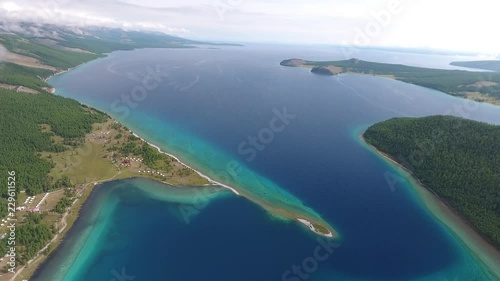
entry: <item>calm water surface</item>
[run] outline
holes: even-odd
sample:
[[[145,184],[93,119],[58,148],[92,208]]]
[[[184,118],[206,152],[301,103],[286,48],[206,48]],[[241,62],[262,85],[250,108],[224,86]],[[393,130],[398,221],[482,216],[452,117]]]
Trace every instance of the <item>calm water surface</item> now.
[[[436,114],[451,114],[492,123],[500,123],[499,107],[466,101],[432,90],[388,79],[357,75],[330,77],[313,75],[306,69],[280,67],[279,61],[292,57],[335,60],[344,58],[340,50],[293,48],[278,46],[253,46],[215,49],[148,49],[112,53],[109,57],[92,62],[50,80],[60,94],[105,111],[142,136],[214,178],[246,189],[271,202],[284,197],[287,203],[306,206],[333,225],[340,233],[339,247],[309,272],[293,273],[293,265],[301,265],[323,241],[298,224],[277,219],[258,206],[229,192],[216,192],[209,204],[194,215],[187,223],[181,206],[197,206],[194,194],[173,195],[175,191],[148,180],[134,179],[103,184],[94,192],[79,221],[59,250],[38,272],[35,280],[58,280],[77,281],[121,280],[116,275],[125,273],[136,280],[454,280],[493,280],[459,240],[429,214],[406,181],[391,189],[384,176],[387,172],[397,173],[382,160],[359,144],[358,133],[371,124],[398,116],[424,116]],[[356,57],[367,60],[446,68],[456,57],[365,51]],[[269,135],[272,120],[286,111],[289,117],[280,129]],[[266,139],[255,149],[250,144],[251,138],[260,134]],[[236,177],[227,169],[228,163],[237,163],[240,168]],[[143,82],[146,73],[156,73],[146,86]]]

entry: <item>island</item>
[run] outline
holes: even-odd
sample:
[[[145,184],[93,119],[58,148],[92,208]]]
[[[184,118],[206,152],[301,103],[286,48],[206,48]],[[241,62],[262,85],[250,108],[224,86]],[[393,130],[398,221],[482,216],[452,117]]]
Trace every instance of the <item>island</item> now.
[[[353,59],[337,61],[311,61],[294,58],[285,60],[280,63],[282,66],[310,68],[312,73],[323,75],[337,75],[345,73],[351,73],[373,75],[394,79],[428,88],[434,89],[448,94],[477,101],[500,105],[500,73],[470,72],[472,71],[435,69],[409,66],[398,64],[393,64],[370,62],[353,58]]]
[[[498,72],[500,72],[500,60],[483,60],[479,61],[459,61],[451,62],[450,65],[465,67],[470,68],[488,70]]]
[[[8,264],[9,258],[0,259],[0,280],[28,280],[40,264],[53,252],[78,217],[80,210],[95,186],[108,181],[138,177],[148,178],[182,188],[216,185],[229,189],[237,195],[244,197],[283,219],[295,221],[316,234],[330,238],[338,238],[338,234],[327,222],[296,206],[274,206],[243,189],[234,188],[212,179],[182,162],[173,155],[165,153],[105,113],[68,98],[55,95],[55,90],[46,82],[49,78],[89,61],[103,57],[113,51],[140,48],[195,48],[194,44],[220,45],[189,40],[158,33],[137,32],[103,28],[92,28],[77,30],[54,26],[41,26],[36,29],[43,35],[18,34],[0,31],[0,43],[2,54],[0,65],[0,109],[2,116],[0,123],[0,174],[7,176],[15,185],[15,190],[5,188],[0,191],[0,233],[8,233],[8,223],[16,219],[16,264]],[[0,241],[0,254],[9,253],[12,249],[4,235]],[[10,203],[16,206],[14,211],[8,208]]]
[[[432,116],[420,118],[395,118],[373,125],[366,130],[363,135],[364,140],[378,151],[403,167],[423,186],[436,195],[440,200],[444,202],[495,247],[500,250],[500,197],[498,193],[500,180],[500,133],[500,126],[449,116]]]

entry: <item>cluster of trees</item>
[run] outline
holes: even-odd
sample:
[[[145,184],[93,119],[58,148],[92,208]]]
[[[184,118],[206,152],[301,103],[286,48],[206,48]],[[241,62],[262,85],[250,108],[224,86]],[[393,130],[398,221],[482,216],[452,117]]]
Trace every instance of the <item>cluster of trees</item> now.
[[[43,91],[43,87],[49,87],[51,86],[39,78],[47,78],[55,72],[45,69],[38,69],[26,67],[11,63],[5,62],[0,62],[0,83],[2,83],[17,86],[23,86],[39,91]]]
[[[53,185],[53,188],[57,189],[62,188],[69,188],[73,186],[69,177],[65,175],[63,175],[60,179],[56,180]]]
[[[65,196],[58,201],[58,202],[54,208],[54,210],[53,211],[61,214],[65,213],[67,208],[71,206],[73,201],[72,199]]]
[[[73,202],[75,197],[75,193],[73,188],[67,187],[65,190],[64,195],[56,205],[53,211],[62,214],[66,211],[67,208],[71,206]]]
[[[111,147],[107,150],[114,151],[118,151],[124,155],[129,155],[131,154],[137,156],[141,156],[145,165],[154,169],[157,165],[157,161],[163,159],[164,159],[164,155],[160,153],[160,152],[138,138],[132,135],[127,138],[127,139],[125,144],[120,147],[116,146]]]
[[[53,48],[30,39],[21,37],[17,35],[4,34],[0,36],[2,39],[2,45],[11,52],[35,58],[44,64],[56,67],[62,69],[67,69],[97,58],[101,56],[96,54],[80,52],[70,51],[59,48]]]
[[[55,134],[66,139],[83,138],[85,134],[91,131],[93,123],[104,121],[106,117],[101,113],[84,108],[76,101],[58,96],[47,94],[32,95],[0,89],[0,111],[3,115],[0,119],[0,174],[6,175],[8,171],[16,171],[16,187],[19,191],[25,189],[28,194],[32,195],[46,191],[51,184],[47,176],[50,170],[54,167],[54,163],[49,159],[41,158],[38,153],[43,151],[56,152],[66,148],[56,142],[50,137]],[[40,127],[41,123],[49,126],[51,131],[43,133]],[[7,198],[6,189],[1,189],[0,197]],[[0,207],[0,216],[4,215]]]
[[[128,141],[130,142],[125,143],[121,148],[114,147],[110,149],[116,150],[120,149],[119,150],[122,154],[127,155],[131,154],[138,155],[140,154],[137,144],[134,142]]]
[[[150,167],[155,167],[156,165],[156,161],[160,160],[162,158],[162,154],[157,150],[153,148],[149,145],[148,144],[144,144],[141,149],[140,154],[142,156],[144,164]]]
[[[189,168],[185,167],[186,168],[183,168],[177,171],[177,174],[182,177],[191,175],[193,172],[193,170]]]
[[[413,172],[414,176],[448,203],[454,209],[471,223],[474,227],[495,245],[500,248],[500,127],[488,124],[450,116],[432,116],[423,118],[395,118],[371,126],[364,134],[365,139],[379,150],[391,156],[398,162]]]
[[[16,229],[16,243],[22,246],[17,248],[18,252],[17,261],[22,264],[26,263],[28,261],[35,256],[37,252],[41,250],[54,235],[54,230],[50,226],[43,222],[43,215],[34,213],[29,213],[24,223]]]
[[[110,125],[110,128],[122,132],[122,131],[125,127],[123,126],[119,123],[114,123]]]
[[[333,75],[333,74],[327,67],[323,66],[316,66],[318,67],[313,67],[311,70],[312,73],[323,75]]]
[[[129,135],[128,138],[129,141],[134,141],[141,140],[139,138],[133,135]]]

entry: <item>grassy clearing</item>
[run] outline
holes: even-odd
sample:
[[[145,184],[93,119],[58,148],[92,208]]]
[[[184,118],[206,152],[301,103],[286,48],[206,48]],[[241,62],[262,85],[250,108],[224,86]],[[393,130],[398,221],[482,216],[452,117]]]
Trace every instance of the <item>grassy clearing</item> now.
[[[55,167],[50,171],[49,176],[58,179],[65,175],[69,177],[74,184],[81,185],[92,182],[100,181],[115,176],[115,179],[119,179],[133,177],[144,177],[166,182],[173,185],[193,185],[197,186],[210,183],[206,180],[174,159],[158,152],[154,148],[152,152],[159,158],[148,165],[141,161],[126,160],[143,158],[133,153],[125,153],[120,149],[130,143],[134,143],[136,148],[146,145],[141,139],[128,140],[132,133],[122,126],[118,124],[113,120],[108,120],[107,122],[93,125],[93,132],[86,135],[84,144],[80,147],[73,147],[64,152],[56,153],[43,152],[41,156],[56,162]],[[151,171],[149,174],[142,171]]]
[[[498,105],[500,105],[500,100],[490,96],[489,95],[478,92],[467,92],[466,95],[467,98],[478,102],[483,102]]]

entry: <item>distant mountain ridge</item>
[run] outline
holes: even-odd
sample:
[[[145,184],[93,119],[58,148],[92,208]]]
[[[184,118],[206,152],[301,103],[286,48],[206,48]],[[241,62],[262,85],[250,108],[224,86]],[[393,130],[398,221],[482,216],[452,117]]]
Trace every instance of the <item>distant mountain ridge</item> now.
[[[219,44],[197,41],[174,36],[159,32],[129,31],[117,28],[63,26],[48,24],[38,24],[26,22],[19,22],[13,23],[0,20],[0,88],[35,93],[55,91],[44,81],[53,75],[72,68],[84,63],[106,55],[116,50],[131,50],[141,48],[196,48],[200,45],[216,46],[229,44]]]
[[[480,61],[459,61],[451,62],[450,65],[458,66],[477,69],[489,70],[497,72],[500,72],[500,60],[484,60]]]
[[[235,44],[221,44],[191,40],[155,31],[138,31],[126,30],[118,28],[112,28],[92,26],[87,27],[67,26],[48,24],[43,25],[25,22],[21,23],[11,23],[0,20],[0,36],[12,35],[16,35],[38,43],[59,47],[74,48],[98,54],[108,53],[117,50],[130,50],[140,48],[178,48],[193,47],[200,44],[209,45],[227,45],[242,46]]]
[[[2,37],[7,34],[14,35],[25,38],[31,41],[50,40],[54,43],[54,46],[62,46],[70,48],[76,48],[88,51],[94,53],[108,53],[115,50],[128,50],[136,48],[153,47],[181,47],[186,45],[203,43],[200,42],[173,36],[158,32],[150,32],[128,31],[116,28],[92,27],[74,27],[51,25],[40,25],[28,23],[22,23],[14,25],[3,22],[0,25],[0,31],[3,31]]]

